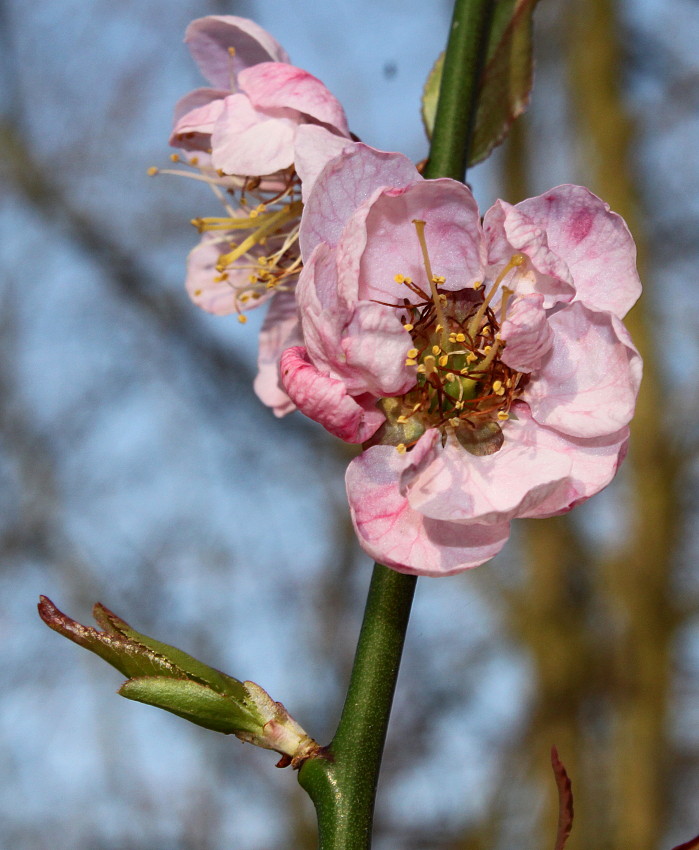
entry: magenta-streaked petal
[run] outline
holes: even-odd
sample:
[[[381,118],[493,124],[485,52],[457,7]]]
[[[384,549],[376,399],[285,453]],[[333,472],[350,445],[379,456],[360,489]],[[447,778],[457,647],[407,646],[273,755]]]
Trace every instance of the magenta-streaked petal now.
[[[553,344],[540,369],[532,378],[526,388],[523,398],[529,405],[536,420],[567,435],[588,438],[613,434],[628,424],[633,414],[642,372],[641,359],[621,321],[610,313],[599,313],[576,301],[548,318],[554,334]]]
[[[271,35],[256,23],[248,19],[229,15],[202,17],[191,22],[187,28],[184,40],[203,75],[217,88],[224,88],[230,93],[231,82],[244,68],[267,61],[288,62],[288,54]],[[229,47],[234,49],[233,56],[229,51]]]
[[[501,335],[507,344],[501,356],[502,361],[511,368],[524,373],[535,372],[540,366],[543,358],[551,348],[553,337],[553,332],[548,322],[548,318],[543,307],[544,299],[543,294],[531,294],[523,297],[516,297],[508,304],[506,318],[501,327]]]
[[[222,112],[213,129],[211,140],[213,166],[228,174],[252,176],[267,175],[289,167],[293,162],[293,143],[297,123],[292,117],[282,116],[272,118],[255,110],[246,95],[236,94],[224,99]]]
[[[480,565],[498,553],[509,537],[509,524],[505,522],[498,525],[464,524],[438,521],[427,517],[412,509],[400,490],[399,481],[411,462],[410,453],[401,454],[390,446],[373,446],[351,462],[346,473],[346,485],[353,523],[362,548],[378,562],[404,573],[433,576],[449,575]],[[435,438],[428,433],[421,439],[429,442]]]
[[[223,101],[227,93],[212,89],[199,89],[182,98],[175,106],[175,120],[172,133],[169,142],[171,146],[177,147],[187,150],[208,151],[211,146],[211,134],[215,123],[223,112]]]
[[[292,109],[336,130],[342,135],[349,138],[349,130],[343,107],[320,80],[306,71],[289,64],[277,62],[267,62],[247,68],[239,74],[238,81],[241,90],[247,94],[256,109],[266,111],[281,109]]]
[[[298,127],[294,143],[294,163],[295,169],[302,182],[302,200],[306,202],[318,177],[327,163],[342,152],[346,146],[356,144],[345,137],[336,134],[319,125],[311,124],[303,124]]]
[[[485,249],[477,206],[471,192],[464,184],[447,178],[420,181],[401,189],[385,189],[373,202],[363,224],[366,230],[366,245],[362,253],[359,275],[359,299],[401,301],[409,292],[393,280],[397,274],[409,277],[428,294],[430,289],[414,219],[426,222],[424,232],[433,274],[445,277],[442,289],[454,291],[472,287],[474,282],[482,280],[486,261]],[[345,250],[344,233],[337,251]]]
[[[335,247],[350,215],[379,188],[386,187],[401,188],[422,179],[412,162],[401,154],[384,152],[358,143],[343,150],[341,154],[328,162],[319,176],[305,206],[300,231],[300,245],[303,258],[308,258],[314,248],[321,240]]]
[[[355,398],[349,395],[343,382],[319,372],[308,358],[305,347],[298,346],[287,349],[282,355],[280,371],[282,384],[289,397],[304,414],[323,425],[329,432],[349,443],[363,443],[371,437],[385,420],[383,413],[375,407],[376,399],[368,396]]]
[[[575,294],[571,274],[565,262],[550,249],[544,229],[531,220],[516,207],[499,200],[485,214],[483,224],[489,261],[493,275],[497,275],[499,269],[506,265],[515,253],[521,253],[529,257],[529,263],[507,278],[507,286],[520,295],[540,292],[544,297],[544,305],[547,309],[559,302],[570,302]]]
[[[282,352],[290,347],[300,345],[302,339],[294,291],[279,291],[273,296],[259,336],[258,373],[254,381],[254,390],[262,402],[273,410],[275,416],[280,417],[294,410],[295,406],[288,396],[281,383],[280,376],[280,360]]]
[[[516,209],[522,211],[536,226],[545,230],[550,249],[564,260],[572,274],[577,298],[593,309],[611,312],[622,319],[640,295],[641,286],[636,267],[636,248],[626,223],[599,198],[584,187],[572,185],[561,185],[543,194],[517,204]]]

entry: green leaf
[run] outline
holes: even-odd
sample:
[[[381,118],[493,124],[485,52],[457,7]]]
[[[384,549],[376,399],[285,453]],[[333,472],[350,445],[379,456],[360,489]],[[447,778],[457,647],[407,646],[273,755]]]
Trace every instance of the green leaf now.
[[[104,631],[80,624],[57,609],[49,599],[42,597],[38,607],[41,617],[48,626],[79,645],[97,654],[127,677],[132,678],[155,676],[177,679],[190,679],[209,686],[215,691],[241,700],[245,698],[246,692],[241,682],[195,659],[183,651],[137,632],[108,609],[98,603],[94,606],[93,615]]]
[[[495,147],[504,140],[511,125],[527,106],[532,85],[532,13],[538,0],[496,0],[484,64],[479,89],[479,99],[468,165],[473,165],[487,157]],[[429,74],[423,91],[422,106],[422,117],[429,139],[434,128],[444,57],[441,53]]]
[[[286,757],[285,763],[297,767],[306,759],[320,751],[318,744],[309,737],[281,703],[274,701],[264,689],[252,681],[242,682],[202,663],[181,650],[137,632],[108,609],[98,603],[93,608],[94,617],[104,631],[80,624],[63,613],[47,598],[42,596],[38,607],[40,616],[49,627],[81,646],[95,653],[129,678],[118,691],[124,697],[161,708],[208,729],[236,736],[255,745],[280,752]]]
[[[219,693],[206,686],[193,681],[158,677],[145,677],[129,680],[117,692],[124,697],[166,710],[205,728],[227,734],[247,732],[253,735],[261,735],[264,725],[257,714],[246,710],[243,704]]]

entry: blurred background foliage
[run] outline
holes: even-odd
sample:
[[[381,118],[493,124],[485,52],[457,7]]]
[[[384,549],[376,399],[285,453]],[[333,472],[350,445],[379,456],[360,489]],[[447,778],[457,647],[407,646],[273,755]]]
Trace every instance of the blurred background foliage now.
[[[39,6],[4,0],[0,4],[0,242],[2,277],[0,284],[0,638],[2,646],[0,845],[15,850],[302,850],[315,847],[313,811],[290,771],[274,771],[274,755],[189,725],[154,709],[115,699],[115,671],[47,631],[33,611],[40,591],[85,623],[97,598],[148,634],[181,647],[239,678],[255,678],[321,742],[331,735],[343,696],[371,568],[348,524],[342,477],[348,450],[298,415],[276,421],[251,393],[259,316],[245,325],[201,315],[188,302],[182,285],[185,256],[197,239],[188,219],[216,212],[215,203],[194,180],[145,176],[148,166],[166,164],[172,105],[201,79],[180,39],[192,17],[229,13],[254,17],[285,45],[295,63],[320,76],[345,105],[353,131],[370,144],[421,159],[427,151],[417,111],[421,84],[446,38],[449,2],[342,0],[320,6],[299,0],[205,0],[200,2],[48,0]],[[628,321],[647,364],[630,456],[613,486],[565,518],[519,524],[506,552],[488,566],[450,579],[420,580],[379,791],[376,850],[534,850],[553,845],[557,806],[548,750],[555,743],[573,780],[577,816],[569,850],[664,850],[699,832],[699,585],[697,569],[697,283],[699,199],[699,62],[699,4],[691,0],[542,0],[536,13],[536,81],[531,109],[496,155],[468,175],[483,210],[498,196],[513,202],[562,182],[584,182],[625,216],[637,239],[645,296]]]

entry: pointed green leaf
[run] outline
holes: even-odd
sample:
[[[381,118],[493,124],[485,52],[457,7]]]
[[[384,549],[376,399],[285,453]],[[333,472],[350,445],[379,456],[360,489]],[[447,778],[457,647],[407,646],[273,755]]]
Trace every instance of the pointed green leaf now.
[[[102,605],[95,605],[93,611],[96,620],[103,627],[104,631],[80,624],[57,609],[49,599],[41,596],[39,614],[48,626],[74,642],[97,654],[127,677],[132,678],[155,676],[177,679],[192,679],[209,686],[215,691],[241,700],[245,700],[246,692],[241,682],[193,658],[179,649],[140,634]]]
[[[258,736],[262,734],[264,720],[237,701],[219,693],[206,686],[190,680],[174,679],[158,677],[144,677],[133,679],[127,682],[117,692],[124,697],[166,710],[205,728],[227,734],[236,734],[243,732]]]
[[[512,123],[526,109],[532,84],[532,13],[538,0],[498,0],[495,5],[484,67],[481,77],[479,99],[468,165],[472,165],[486,158],[494,148],[504,140]],[[429,74],[423,91],[422,118],[429,138],[432,134],[439,95],[444,57],[441,53]]]

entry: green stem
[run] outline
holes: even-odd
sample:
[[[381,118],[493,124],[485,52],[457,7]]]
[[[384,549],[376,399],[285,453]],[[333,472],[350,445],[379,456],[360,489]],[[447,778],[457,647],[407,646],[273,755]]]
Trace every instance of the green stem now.
[[[444,60],[442,77],[429,158],[424,174],[426,178],[449,177],[460,181],[465,180],[478,101],[480,76],[485,57],[495,0],[456,0],[452,20],[449,38]]]
[[[299,782],[309,794],[316,808],[319,827],[319,850],[369,850],[376,790],[384,744],[416,581],[416,577],[401,574],[376,563],[370,587],[348,692],[338,728],[331,744],[316,757],[308,759],[299,770]],[[450,177],[460,180],[465,176],[479,91],[478,83],[484,57],[494,0],[456,0],[446,55],[429,161],[425,173],[426,177]]]
[[[321,850],[365,850],[371,846],[371,831],[375,795],[384,744],[416,580],[416,576],[407,576],[376,563],[372,578],[349,687],[340,722],[335,736],[323,757],[306,761],[299,772],[299,781],[311,797],[317,809]]]

